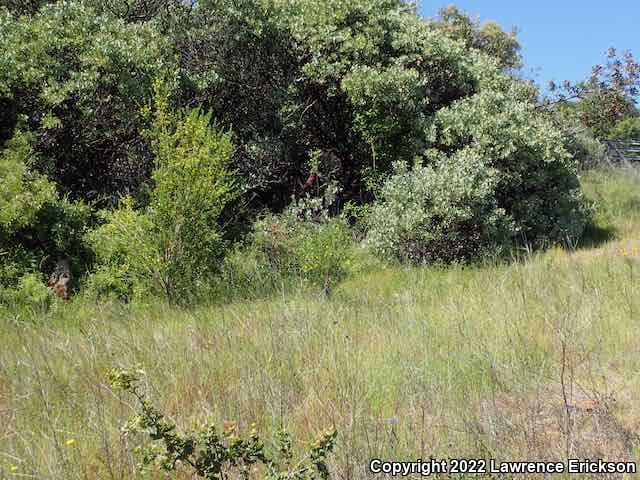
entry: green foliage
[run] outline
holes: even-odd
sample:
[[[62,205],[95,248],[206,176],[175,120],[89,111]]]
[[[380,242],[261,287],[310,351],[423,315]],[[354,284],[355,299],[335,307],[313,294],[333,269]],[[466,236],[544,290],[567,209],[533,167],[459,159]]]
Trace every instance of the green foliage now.
[[[157,165],[153,175],[155,183],[149,208],[151,219],[159,235],[158,239],[163,248],[163,289],[168,297],[172,296],[174,291],[184,291],[216,269],[216,264],[223,258],[226,247],[221,228],[218,224],[223,209],[235,195],[234,187],[229,170],[229,162],[233,152],[230,134],[210,126],[211,114],[204,114],[196,109],[185,114],[174,131],[169,131],[162,125],[156,125],[157,134],[154,147]]]
[[[4,136],[0,142],[12,136],[15,126],[30,130],[35,136],[34,149],[40,154],[37,168],[56,182],[59,190],[74,199],[114,201],[120,193],[135,193],[150,170],[151,154],[140,134],[145,126],[141,108],[150,102],[152,94],[152,78],[170,76],[175,70],[175,63],[169,42],[151,25],[127,24],[107,13],[98,14],[85,2],[63,1],[44,6],[32,16],[18,16],[0,10],[0,105],[0,131]]]
[[[352,232],[344,219],[330,216],[329,210],[335,207],[336,192],[331,184],[321,197],[307,197],[296,201],[280,214],[263,214],[252,226],[252,230],[244,242],[238,243],[221,265],[221,271],[216,282],[214,295],[223,298],[255,298],[302,287],[323,288],[328,295],[332,286],[353,271],[355,266],[354,257],[356,249]]]
[[[335,192],[329,187],[324,199],[307,197],[293,204],[282,215],[268,215],[256,222],[252,239],[251,248],[257,250],[271,269],[281,274],[297,276],[316,285],[327,285],[344,277],[349,268],[353,238],[347,225],[341,219],[330,219],[327,207],[333,203]]]
[[[37,314],[46,311],[52,299],[52,295],[50,291],[43,282],[42,275],[35,273],[28,273],[19,277],[17,284],[10,289],[2,289],[0,286],[0,297],[1,303],[10,307],[13,312],[22,310],[26,310]]]
[[[449,262],[457,260],[469,260],[484,256],[495,255],[508,248],[513,229],[512,223],[504,210],[497,205],[496,192],[498,181],[498,172],[485,163],[481,155],[471,149],[462,149],[451,159],[443,158],[433,165],[425,166],[416,165],[410,172],[403,164],[398,165],[396,172],[385,184],[378,201],[373,205],[369,219],[368,243],[381,255],[415,263]]]
[[[0,196],[0,231],[5,235],[9,235],[34,224],[40,211],[45,204],[55,202],[57,197],[55,186],[43,176],[32,171],[27,167],[35,159],[29,135],[19,132],[8,143],[5,150],[0,153],[0,182],[3,186]]]
[[[17,15],[29,15],[33,14],[38,11],[38,9],[45,5],[47,3],[49,3],[48,0],[4,0],[0,6],[6,8],[10,12]]]
[[[316,227],[310,226],[305,231],[300,232],[293,250],[294,256],[304,276],[316,282],[329,279],[339,279],[343,277],[347,268],[348,256],[348,250],[352,242],[351,234],[344,225],[336,220]]]
[[[153,226],[148,215],[134,209],[133,202],[131,198],[123,200],[120,208],[113,211],[103,211],[101,215],[104,223],[87,234],[86,241],[92,248],[95,258],[95,269],[87,279],[86,286],[89,294],[99,296],[114,295],[125,300],[131,297],[139,298],[153,290],[153,282],[159,271],[159,260],[153,239]]]
[[[528,100],[531,90],[524,84],[506,83],[459,101],[437,113],[430,136],[436,149],[429,151],[425,159],[433,165],[417,167],[411,172],[401,171],[385,184],[381,197],[371,211],[369,241],[380,253],[416,262],[466,260],[491,253],[498,254],[515,243],[539,245],[573,241],[581,235],[586,219],[574,162],[565,147],[566,138],[551,123],[537,113],[535,104]],[[453,152],[447,156],[442,151]]]
[[[107,374],[112,385],[134,396],[139,404],[139,413],[130,420],[125,428],[126,434],[145,433],[154,443],[142,451],[142,468],[154,465],[167,472],[185,468],[199,477],[212,480],[223,480],[238,475],[241,479],[260,478],[271,480],[328,480],[330,476],[326,461],[335,447],[337,433],[334,429],[322,434],[299,459],[295,459],[290,435],[283,428],[275,433],[275,453],[270,454],[254,428],[248,435],[243,435],[232,422],[220,430],[213,425],[206,426],[196,433],[181,434],[176,432],[176,426],[165,419],[165,415],[148,400],[139,386],[140,373],[123,370],[113,370]],[[257,465],[264,466],[264,473],[260,475]]]
[[[287,215],[278,216],[270,215],[256,223],[251,248],[259,251],[260,262],[265,264],[279,276],[291,276],[304,279],[315,285],[321,285],[326,281],[332,282],[342,279],[349,268],[350,252],[353,242],[351,235],[346,225],[337,220],[319,224],[300,220]]]
[[[506,73],[520,63],[518,39],[492,22],[481,24],[454,7],[446,8],[437,22],[421,18],[414,4],[401,0],[204,0],[189,6],[177,0],[73,0],[42,5],[36,1],[15,2],[0,11],[0,143],[12,138],[5,161],[6,192],[0,193],[0,223],[11,265],[28,264],[27,273],[41,270],[57,256],[70,256],[77,275],[97,256],[88,284],[92,293],[129,298],[152,294],[183,302],[208,290],[217,274],[258,278],[267,285],[285,277],[298,277],[314,285],[343,277],[348,269],[352,235],[344,221],[328,220],[349,204],[345,218],[361,227],[367,204],[382,191],[372,214],[370,239],[379,251],[415,261],[452,261],[501,251],[513,241],[541,245],[578,237],[585,221],[572,154],[593,155],[598,144],[567,139],[535,104],[536,91]],[[233,232],[245,231],[262,214],[245,251],[248,260],[242,263],[239,253],[225,262]],[[329,186],[337,186],[335,197],[320,218],[316,206],[291,201]],[[409,164],[422,157],[425,166],[388,178],[396,161]],[[404,201],[420,214],[419,220],[402,225]],[[84,236],[97,207],[104,225]],[[394,193],[406,182],[418,195],[411,200]],[[241,198],[230,172],[237,176],[247,195]],[[393,218],[382,218],[385,207],[399,213]],[[176,118],[168,112],[197,106]],[[434,188],[428,192],[416,184],[423,180]],[[472,172],[468,186],[461,179],[464,172]]]
[[[586,219],[575,162],[567,149],[567,137],[546,116],[542,115],[533,101],[531,88],[523,83],[509,82],[464,99],[438,112],[432,133],[433,144],[441,151],[454,151],[469,146],[483,158],[485,164],[498,172],[495,193],[497,203],[515,223],[514,239],[532,245],[546,245],[558,242],[571,242],[580,236]]]
[[[400,0],[312,1],[211,0],[204,2],[186,25],[191,33],[181,46],[184,53],[185,75],[189,78],[197,101],[207,108],[226,125],[233,127],[237,146],[234,162],[252,193],[273,210],[282,210],[310,174],[307,161],[312,151],[324,151],[322,170],[327,180],[337,182],[347,200],[370,199],[367,177],[375,170],[388,174],[393,160],[410,160],[427,146],[425,128],[435,111],[457,99],[473,93],[482,76],[500,73],[493,61],[449,38],[417,15],[415,7]]]
[[[150,195],[150,205],[143,211],[135,210],[131,199],[124,201],[121,209],[104,213],[106,223],[89,234],[87,238],[97,256],[97,269],[88,281],[94,293],[103,294],[110,291],[120,296],[139,295],[143,293],[163,294],[168,301],[187,301],[197,294],[217,270],[227,248],[219,222],[221,212],[234,195],[234,187],[228,167],[233,148],[229,134],[218,130],[210,125],[211,116],[196,109],[185,113],[176,121],[174,128],[161,102],[151,134],[157,165],[153,177],[155,183]]]
[[[576,132],[569,132],[567,148],[579,166],[584,167],[588,167],[596,165],[604,156],[606,152],[605,144],[600,141],[592,135],[590,131],[582,129]]]
[[[640,117],[636,116],[631,116],[621,120],[613,127],[609,133],[609,138],[613,140],[623,140],[640,139]]]
[[[487,54],[498,61],[501,67],[506,69],[522,67],[522,60],[519,52],[521,47],[516,38],[517,32],[515,28],[510,32],[505,32],[495,21],[487,21],[482,24],[476,19],[472,18],[454,5],[450,5],[439,11],[439,21],[434,23],[437,28],[451,38],[461,41],[469,48],[475,48]]]
[[[343,87],[350,98],[354,109],[354,127],[372,148],[372,168],[387,170],[390,164],[397,158],[413,158],[424,146],[422,133],[426,127],[429,99],[426,93],[426,81],[417,70],[407,69],[397,65],[384,69],[365,67],[356,68],[343,80]]]
[[[4,185],[0,197],[0,255],[2,266],[0,273],[0,290],[7,289],[0,296],[11,297],[7,302],[17,305],[46,305],[43,295],[47,290],[43,283],[43,271],[50,269],[58,258],[73,257],[72,269],[75,276],[79,276],[90,261],[90,255],[82,239],[91,221],[91,210],[82,202],[71,202],[65,198],[60,198],[53,183],[43,175],[33,171],[32,166],[38,157],[31,147],[33,136],[17,131],[15,136],[7,142],[6,147],[0,154],[0,184]]]
[[[578,103],[578,113],[583,123],[593,134],[597,139],[604,140],[608,138],[614,138],[614,127],[628,115],[634,111],[633,103],[628,99],[624,93],[611,89],[602,89],[589,94]]]

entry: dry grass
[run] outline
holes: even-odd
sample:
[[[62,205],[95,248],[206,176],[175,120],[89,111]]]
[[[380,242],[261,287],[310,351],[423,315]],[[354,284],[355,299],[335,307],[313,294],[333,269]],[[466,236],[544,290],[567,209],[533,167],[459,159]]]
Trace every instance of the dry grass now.
[[[571,252],[554,250],[506,265],[416,269],[384,268],[341,283],[329,300],[303,294],[187,311],[162,306],[130,307],[61,301],[47,317],[32,321],[8,319],[0,320],[0,478],[101,479],[137,478],[132,450],[143,439],[123,436],[119,430],[132,412],[129,398],[122,398],[105,383],[105,371],[111,367],[138,365],[146,371],[150,395],[185,429],[207,419],[236,421],[242,426],[255,421],[264,433],[286,423],[297,438],[307,441],[319,430],[335,424],[340,433],[338,450],[331,464],[335,478],[350,479],[368,478],[366,466],[370,458],[409,459],[434,457],[491,456],[501,460],[562,459],[568,455],[619,460],[637,459],[640,355],[637,335],[640,310],[640,264],[634,255],[620,255],[621,248],[632,249],[640,232],[640,185],[632,175],[592,171],[585,182],[589,196],[599,200],[597,223],[613,237],[608,243]],[[152,471],[148,478],[165,478]]]

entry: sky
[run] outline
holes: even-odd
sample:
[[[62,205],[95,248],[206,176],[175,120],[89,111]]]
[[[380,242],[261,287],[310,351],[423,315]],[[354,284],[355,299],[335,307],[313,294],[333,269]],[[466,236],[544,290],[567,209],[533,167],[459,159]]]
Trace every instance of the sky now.
[[[420,11],[423,16],[435,17],[440,8],[452,3],[471,15],[479,15],[481,20],[496,20],[506,31],[515,25],[519,30],[518,38],[522,48],[521,52],[524,60],[523,76],[532,79],[544,89],[551,79],[561,83],[564,79],[574,81],[584,79],[590,74],[593,64],[604,63],[607,49],[611,47],[618,49],[620,54],[627,49],[633,53],[636,60],[640,60],[640,0],[489,0],[419,0]]]

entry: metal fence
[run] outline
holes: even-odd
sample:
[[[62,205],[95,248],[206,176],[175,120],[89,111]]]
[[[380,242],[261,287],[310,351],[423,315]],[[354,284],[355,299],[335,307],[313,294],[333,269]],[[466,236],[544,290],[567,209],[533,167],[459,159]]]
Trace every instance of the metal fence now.
[[[629,163],[640,163],[640,140],[627,140],[625,141],[614,140],[606,142],[607,149],[606,154],[607,160],[612,162]]]

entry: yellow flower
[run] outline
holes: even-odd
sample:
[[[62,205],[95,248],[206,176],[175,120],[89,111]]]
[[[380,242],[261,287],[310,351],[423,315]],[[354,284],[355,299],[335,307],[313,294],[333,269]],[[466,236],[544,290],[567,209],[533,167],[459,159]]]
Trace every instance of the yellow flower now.
[[[11,471],[16,471],[18,470],[18,466],[14,465],[11,465],[10,468]]]
[[[75,439],[71,438],[66,441],[66,445],[70,446],[74,444],[75,444]]]

